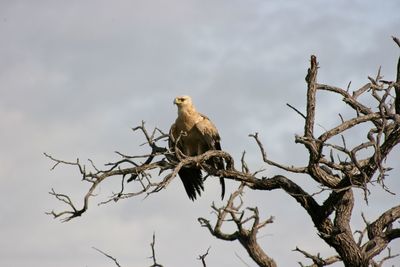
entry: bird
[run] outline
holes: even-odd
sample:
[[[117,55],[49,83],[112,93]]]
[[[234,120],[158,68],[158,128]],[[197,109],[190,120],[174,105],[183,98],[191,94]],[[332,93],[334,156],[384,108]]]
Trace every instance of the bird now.
[[[169,146],[172,151],[176,146],[185,156],[195,156],[200,155],[210,150],[222,150],[220,142],[221,138],[216,127],[208,117],[198,112],[193,104],[190,96],[184,95],[175,98],[173,102],[177,107],[178,111],[178,115],[175,121],[170,128],[169,137]],[[183,184],[188,197],[193,201],[204,191],[203,179],[201,169],[199,166],[184,166],[179,170],[178,174]],[[206,162],[217,169],[224,169],[224,164],[222,158],[212,158]],[[221,191],[221,197],[223,200],[225,193],[225,185],[224,178],[220,177]],[[178,143],[175,141],[179,138]]]

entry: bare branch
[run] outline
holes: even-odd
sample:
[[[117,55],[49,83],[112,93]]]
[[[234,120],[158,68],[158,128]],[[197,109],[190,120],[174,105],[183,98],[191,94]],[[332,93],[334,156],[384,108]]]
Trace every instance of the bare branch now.
[[[310,138],[313,136],[314,131],[315,109],[316,95],[317,87],[316,80],[317,76],[318,66],[317,60],[315,55],[311,55],[311,63],[307,75],[305,79],[307,83],[307,114],[305,123],[304,136]]]
[[[383,250],[384,250],[389,242],[394,239],[400,238],[400,228],[393,229],[392,225],[395,221],[400,219],[400,205],[392,208],[383,213],[378,219],[371,223],[367,225],[368,235],[369,241],[364,244],[362,248],[369,256],[371,258],[379,254]]]
[[[392,254],[391,250],[392,249],[388,247],[387,249],[388,251],[388,255],[381,259],[377,265],[379,267],[383,266],[384,262],[386,262],[386,261],[397,257],[400,256],[400,254]]]
[[[151,244],[150,244],[152,252],[152,256],[150,257],[153,261],[153,264],[149,267],[163,267],[163,265],[157,263],[156,259],[155,250],[155,233],[153,233],[153,238]]]
[[[201,260],[203,267],[206,267],[207,266],[205,260],[206,256],[207,257],[209,253],[209,251],[211,247],[209,247],[206,252],[207,253],[205,253],[201,255],[199,255],[198,260]]]
[[[248,265],[235,251],[235,255],[245,266],[250,267],[249,263]]]
[[[243,151],[241,159],[242,172],[247,173],[251,172],[250,171],[246,162],[245,161],[245,155],[246,153],[247,152]]]
[[[377,113],[370,113],[370,114],[362,116],[360,116],[344,122],[336,127],[328,131],[327,131],[319,137],[319,141],[323,142],[332,137],[349,129],[353,127],[358,124],[365,122],[368,122],[375,119],[381,118],[381,114]]]
[[[318,89],[328,91],[342,95],[344,97],[343,100],[346,103],[351,107],[358,113],[361,113],[365,115],[369,114],[373,111],[372,110],[366,106],[356,100],[357,94],[356,97],[352,97],[347,91],[337,87],[324,84],[318,84]]]
[[[357,97],[363,94],[368,90],[371,88],[371,84],[369,83],[366,84],[357,90],[353,92],[352,97],[355,99],[357,99]]]
[[[85,168],[83,167],[85,166],[80,165],[79,158],[75,161],[77,162],[71,162],[57,159],[46,153],[43,153],[46,157],[55,162],[55,163],[51,169],[49,170],[53,170],[60,164],[71,165],[79,167],[80,173],[84,173]]]
[[[313,261],[313,265],[308,266],[311,267],[318,267],[327,266],[337,262],[341,261],[340,257],[336,255],[334,256],[329,257],[325,259],[321,258],[319,254],[315,255],[313,255],[297,247],[293,250],[299,252],[302,254],[307,258],[311,259]],[[303,266],[302,263],[301,266]]]
[[[395,106],[396,114],[400,115],[400,58],[399,56],[397,66],[396,81],[394,84],[395,91],[396,95],[395,100]],[[400,48],[400,43],[399,38],[392,36],[393,39]]]
[[[65,217],[60,221],[65,222],[66,222],[76,217],[78,217],[82,215],[82,213],[87,209],[84,207],[80,210],[76,208],[72,201],[70,197],[64,194],[56,193],[53,188],[49,194],[52,195],[58,200],[66,204],[72,209],[57,213],[55,211],[47,212],[46,213],[47,215],[51,215],[55,218],[61,217]]]
[[[299,167],[287,166],[280,164],[268,159],[263,145],[259,139],[258,137],[258,133],[254,133],[256,134],[250,134],[249,136],[255,139],[256,142],[260,149],[262,156],[263,161],[269,165],[274,166],[281,169],[285,170],[289,172],[298,173],[307,173],[307,168],[305,167]]]
[[[99,249],[95,247],[91,247],[95,250],[107,257],[112,260],[114,261],[112,262],[114,262],[116,266],[120,267],[122,266],[118,263],[117,259],[106,253]]]
[[[305,119],[306,119],[306,116],[297,109],[288,103],[285,104],[292,109],[302,117]]]
[[[268,257],[259,245],[257,241],[257,237],[258,230],[268,224],[273,222],[273,217],[261,223],[260,220],[257,208],[246,208],[252,212],[252,215],[248,217],[244,217],[244,212],[241,208],[243,202],[241,200],[238,206],[234,204],[235,199],[243,194],[244,184],[242,183],[236,191],[232,193],[226,205],[221,208],[216,208],[213,204],[213,208],[217,213],[217,221],[213,228],[209,220],[202,218],[198,219],[201,225],[209,230],[211,234],[220,239],[233,241],[234,240],[238,240],[247,251],[252,259],[260,266],[276,266],[276,264],[272,258]],[[229,234],[223,233],[221,229],[224,222],[230,221],[230,220],[234,222],[237,228],[236,232]],[[249,230],[243,225],[250,221],[253,221],[251,228]],[[230,219],[226,219],[228,215]]]
[[[152,162],[156,156],[167,156],[169,153],[167,149],[157,146],[155,139],[162,140],[166,138],[165,134],[155,137],[156,132],[163,133],[156,128],[150,136],[143,124],[133,129],[135,131],[140,129],[145,136],[147,143],[152,149],[151,153],[145,162],[139,165],[127,158],[121,160],[114,163],[109,163],[105,166],[112,166],[106,170],[100,170],[95,165],[93,161],[89,160],[95,172],[86,171],[86,167],[80,164],[79,159],[75,162],[71,162],[57,159],[46,153],[44,155],[56,164],[51,168],[53,169],[60,164],[77,166],[82,177],[82,180],[90,183],[91,185],[88,190],[83,199],[83,206],[79,210],[68,195],[56,193],[54,189],[49,193],[61,201],[66,204],[69,210],[58,212],[52,211],[46,213],[56,218],[61,218],[65,222],[82,215],[89,207],[90,199],[94,196],[94,192],[103,181],[111,177],[120,177],[121,181],[121,188],[118,193],[112,195],[108,200],[100,202],[100,204],[110,203],[108,202],[149,193],[152,188],[158,188],[160,182],[152,182],[148,179],[149,175],[148,172],[155,169],[159,169],[161,173],[164,169],[172,169],[175,167],[164,159],[156,162]],[[134,179],[138,178],[137,181],[140,185],[140,190],[133,192],[125,192],[124,182],[127,175],[131,175],[130,179]],[[121,167],[127,163],[134,167]]]

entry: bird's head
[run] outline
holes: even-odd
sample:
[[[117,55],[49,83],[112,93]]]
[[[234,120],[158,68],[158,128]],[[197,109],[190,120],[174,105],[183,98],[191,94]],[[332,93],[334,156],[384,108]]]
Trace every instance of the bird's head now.
[[[173,103],[176,105],[177,105],[178,109],[188,107],[192,107],[192,101],[190,96],[185,95],[183,96],[179,96],[175,98]]]

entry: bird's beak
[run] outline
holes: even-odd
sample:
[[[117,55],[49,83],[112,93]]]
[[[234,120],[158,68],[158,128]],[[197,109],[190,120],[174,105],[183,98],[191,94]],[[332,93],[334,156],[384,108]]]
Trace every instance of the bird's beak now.
[[[174,105],[177,105],[177,99],[175,98],[173,102]]]

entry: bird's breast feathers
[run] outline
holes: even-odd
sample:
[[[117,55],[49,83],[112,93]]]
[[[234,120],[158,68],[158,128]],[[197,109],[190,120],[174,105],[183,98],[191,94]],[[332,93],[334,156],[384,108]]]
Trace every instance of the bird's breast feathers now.
[[[188,132],[197,124],[204,120],[205,119],[201,116],[197,114],[195,115],[190,115],[192,116],[185,115],[179,116],[176,121],[175,123],[179,131],[184,131]]]

